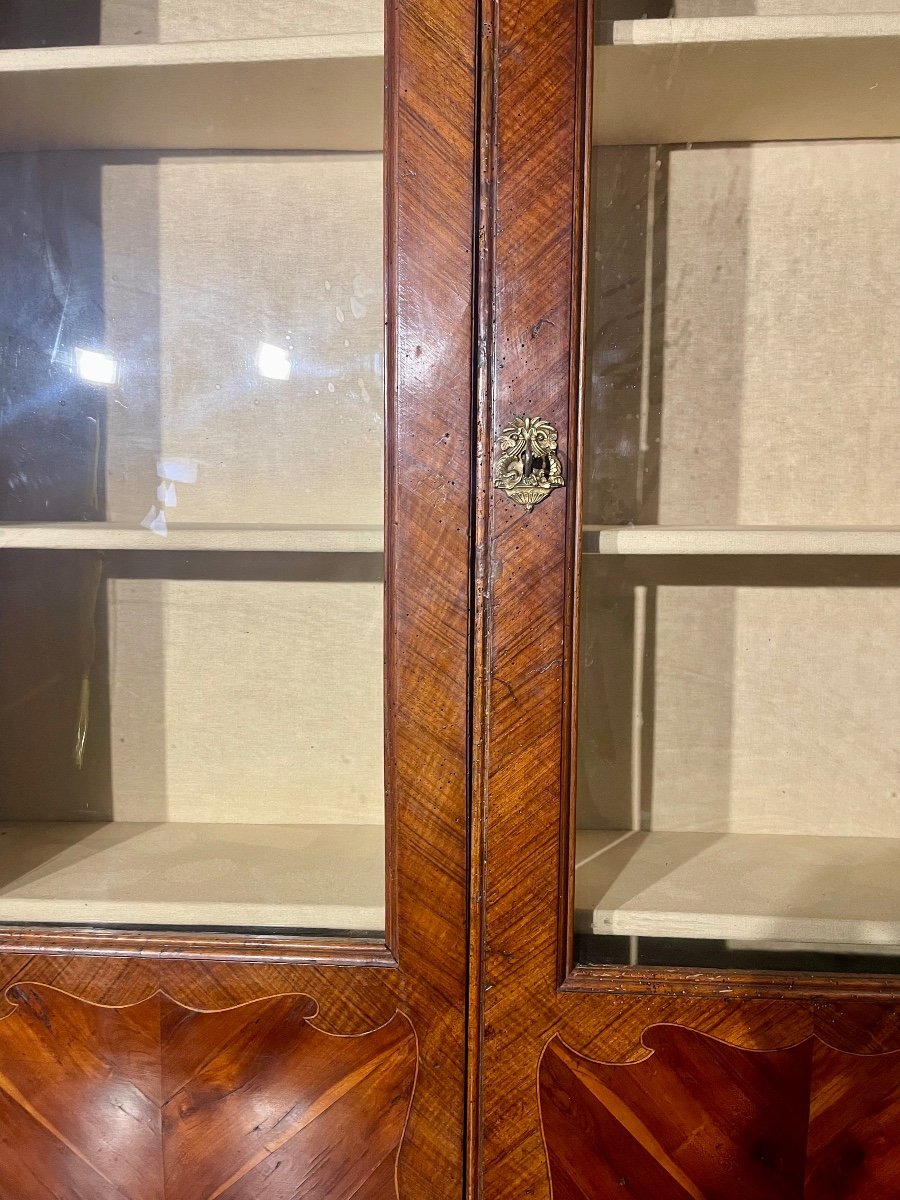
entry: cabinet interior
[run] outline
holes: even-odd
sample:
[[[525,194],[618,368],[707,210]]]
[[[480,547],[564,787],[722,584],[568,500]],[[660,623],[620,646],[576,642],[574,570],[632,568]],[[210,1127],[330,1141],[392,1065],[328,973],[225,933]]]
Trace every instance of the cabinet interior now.
[[[578,717],[575,921],[581,959],[686,965],[806,965],[865,970],[900,943],[900,758],[895,726],[900,694],[900,515],[897,464],[900,459],[900,268],[887,249],[899,240],[900,141],[891,138],[835,140],[594,146],[591,182]],[[774,136],[763,118],[757,137]]]
[[[900,692],[896,663],[900,634],[900,572],[893,557],[877,560],[779,557],[611,559],[591,555],[584,562],[580,675],[576,897],[579,931],[601,935],[891,947],[900,941],[898,794],[896,715]]]
[[[7,0],[0,15],[0,49],[67,46],[164,44],[258,38],[285,38],[363,32],[383,32],[384,6],[379,0],[264,0],[231,0],[225,5],[213,0],[106,0]]]
[[[381,5],[142,3],[6,5],[0,29],[0,243],[6,284],[0,292],[0,397],[4,411],[0,513],[0,704],[7,723],[0,748],[0,920],[379,932],[385,927],[383,530],[384,519],[383,76]]]
[[[90,0],[23,0],[4,6],[0,26],[0,150],[122,149],[381,151],[383,136],[384,80],[382,6],[366,0],[359,6],[343,2],[298,4],[280,0],[267,4],[189,5],[150,0],[125,3]]]
[[[593,139],[596,145],[657,144],[687,142],[756,141],[900,136],[900,84],[895,67],[900,46],[900,7],[895,0],[734,0],[659,0],[639,4],[632,0],[595,0]]]

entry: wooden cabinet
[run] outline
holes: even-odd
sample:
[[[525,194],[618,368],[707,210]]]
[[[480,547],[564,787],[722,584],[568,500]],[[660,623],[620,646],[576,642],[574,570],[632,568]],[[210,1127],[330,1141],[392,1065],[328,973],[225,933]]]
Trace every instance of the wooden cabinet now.
[[[900,13],[855,11],[688,0],[671,10],[583,0],[401,0],[388,4],[334,0],[27,0],[0,13],[0,1194],[3,1200],[612,1200],[894,1200],[900,1184],[898,612]]]

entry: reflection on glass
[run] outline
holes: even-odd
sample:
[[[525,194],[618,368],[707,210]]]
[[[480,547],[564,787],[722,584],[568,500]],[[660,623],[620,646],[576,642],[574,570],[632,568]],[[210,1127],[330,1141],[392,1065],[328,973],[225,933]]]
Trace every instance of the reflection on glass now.
[[[579,664],[575,902],[576,956],[580,962],[695,967],[898,971],[900,952],[900,749],[895,728],[900,702],[900,491],[896,464],[900,461],[900,264],[883,250],[899,238],[900,140],[593,146],[590,220]]]
[[[96,351],[88,350],[77,347],[74,352],[77,372],[83,381],[104,386],[110,386],[116,383],[118,375],[118,367],[116,359],[111,355]]]
[[[90,153],[0,155],[0,240],[5,267],[0,297],[0,363],[5,389],[3,456],[14,486],[0,499],[0,517],[6,521],[97,521],[139,526],[157,493],[159,460],[194,463],[192,478],[162,477],[191,484],[167,518],[181,524],[380,525],[382,518],[383,398],[381,268],[381,153],[202,154],[136,155]],[[354,488],[337,489],[332,464],[339,458]],[[281,254],[271,254],[272,229],[283,229],[288,240]]]
[[[893,199],[900,184],[900,141],[594,148],[587,361],[592,398],[586,414],[585,523],[589,525],[736,526],[900,525],[896,464],[900,450],[900,407],[893,401],[900,386],[900,261],[883,250],[900,239],[900,214]]]
[[[147,150],[66,150],[97,130],[64,126],[61,150],[0,151],[0,604],[0,920],[381,932],[385,922],[383,673],[384,339],[381,141],[364,103],[322,103],[323,129],[344,125],[340,151],[304,141],[315,119],[299,127],[295,149],[256,152],[230,133],[227,110],[214,130],[218,142],[241,150],[165,150],[150,88],[134,115],[157,133]],[[4,5],[0,47],[290,37],[284,60],[301,91],[311,59],[303,44],[366,29],[377,35],[344,43],[333,75],[317,73],[319,94],[353,93],[357,53],[367,78],[359,96],[381,95],[381,5],[256,3],[40,3]]]
[[[286,381],[290,378],[292,366],[289,352],[281,347],[262,342],[257,346],[256,362],[259,373],[265,378],[282,381]]]
[[[900,947],[900,856],[896,714],[900,705],[900,672],[887,648],[900,644],[900,567],[895,560],[650,557],[622,563],[596,555],[584,559],[579,710],[576,918],[580,955],[589,961],[627,961],[694,966],[752,964],[759,950],[758,965],[807,963],[837,969],[870,953],[882,964]]]
[[[900,8],[895,0],[879,0],[873,4],[872,0],[829,0],[594,0],[594,12],[596,22],[623,20],[627,21],[751,17],[768,18],[834,16],[846,17],[865,16],[875,13],[896,13]]]
[[[140,44],[284,37],[322,36],[334,33],[382,31],[383,5],[375,0],[272,0],[261,6],[256,0],[190,0],[63,0],[5,0],[0,10],[0,48],[113,44]]]
[[[0,843],[0,911],[4,920],[108,922],[130,924],[379,930],[384,904],[382,745],[382,565],[379,555],[131,552],[107,554],[21,550],[0,555],[3,633],[0,661],[2,819]],[[352,657],[340,648],[352,641]]]

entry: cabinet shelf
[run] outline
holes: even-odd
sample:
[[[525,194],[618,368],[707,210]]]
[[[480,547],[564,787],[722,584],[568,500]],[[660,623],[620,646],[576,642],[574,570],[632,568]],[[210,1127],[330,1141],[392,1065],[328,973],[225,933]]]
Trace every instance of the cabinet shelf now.
[[[44,823],[0,823],[0,919],[13,922],[217,926],[377,931],[384,928],[384,828],[376,825],[279,825],[157,823]]]
[[[896,890],[900,871],[900,838],[615,831],[581,831],[577,835],[576,920],[580,929],[596,934],[667,938],[782,941],[838,945],[900,945],[900,901]]]
[[[682,18],[600,22],[595,50],[595,82],[593,102],[593,143],[615,145],[697,142],[892,137],[900,135],[900,15],[886,13],[850,16]]]
[[[900,529],[884,527],[860,528],[842,527],[824,528],[754,527],[710,528],[698,527],[613,527],[588,525],[583,528],[582,549],[584,554],[621,555],[852,555],[860,556],[900,554]]]
[[[383,137],[383,36],[379,33],[352,34],[215,42],[13,50],[0,51],[0,150],[104,149],[109,150],[300,150],[381,151]]]
[[[100,523],[40,523],[15,525],[0,525],[0,549],[87,550],[127,551],[131,550],[192,551],[237,551],[311,553],[381,553],[383,549],[383,529],[375,526],[286,526],[170,525],[164,535],[139,527]]]

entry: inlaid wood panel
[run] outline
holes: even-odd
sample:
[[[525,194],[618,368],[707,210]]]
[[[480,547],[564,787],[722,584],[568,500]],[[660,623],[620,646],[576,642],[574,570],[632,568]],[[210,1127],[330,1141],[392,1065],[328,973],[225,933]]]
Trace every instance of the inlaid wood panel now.
[[[554,1038],[541,1059],[539,1082],[542,1124],[555,1200],[625,1200],[717,1200],[740,1189],[741,1200],[826,1200],[896,1196],[900,1173],[900,1053],[865,1055],[839,1050],[813,1037],[777,1050],[747,1050],[672,1024],[648,1028],[641,1041],[650,1054],[637,1063],[614,1064],[591,1061]]]
[[[542,1114],[555,1196],[626,1197],[678,1200],[720,1195],[726,1181],[740,1182],[742,1200],[771,1200],[801,1195],[810,1063],[809,1043],[770,1053],[746,1051],[670,1025],[649,1030],[643,1041],[654,1052],[642,1062],[624,1067],[589,1062],[554,1040],[543,1057],[540,1077]]]
[[[823,1044],[815,1047],[812,1069],[812,1093],[809,1124],[805,1200],[892,1200],[900,1190],[900,1053],[866,1057],[852,1056]]]
[[[0,1025],[0,1185],[17,1200],[43,1200],[43,1196],[121,1200],[175,1200],[182,1197],[275,1200],[369,1196],[395,1200],[397,1158],[407,1120],[416,1074],[416,1039],[409,1020],[398,1014],[379,1029],[349,1038],[325,1033],[311,1023],[318,1010],[314,1000],[304,995],[281,996],[218,1012],[196,1012],[159,993],[131,1007],[110,1008],[93,1005],[46,986],[24,984],[8,989],[7,998],[17,1007]]]

